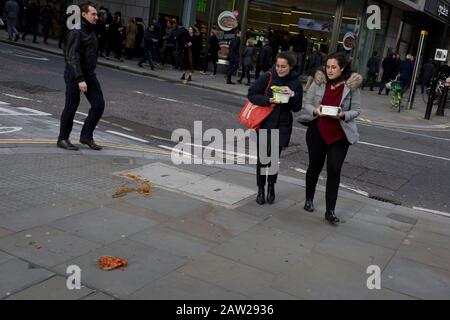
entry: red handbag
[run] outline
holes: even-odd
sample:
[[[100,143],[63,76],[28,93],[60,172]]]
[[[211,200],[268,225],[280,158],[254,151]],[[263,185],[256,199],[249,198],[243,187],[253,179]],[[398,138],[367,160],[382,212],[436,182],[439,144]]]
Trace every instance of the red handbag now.
[[[245,126],[250,129],[254,130],[258,129],[263,121],[272,113],[274,109],[274,105],[266,106],[259,106],[254,104],[248,99],[239,116],[239,121]],[[266,96],[268,95],[268,91],[272,83],[272,74],[273,73],[269,72],[269,80],[264,95]]]

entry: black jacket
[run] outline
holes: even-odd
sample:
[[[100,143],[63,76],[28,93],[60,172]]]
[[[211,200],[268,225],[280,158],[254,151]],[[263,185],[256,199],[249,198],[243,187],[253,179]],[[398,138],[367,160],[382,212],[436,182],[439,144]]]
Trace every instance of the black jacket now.
[[[240,37],[236,37],[232,39],[229,45],[229,49],[228,60],[231,62],[237,62],[237,64],[240,60],[240,56],[239,52],[240,46]]]
[[[85,77],[90,77],[95,76],[95,71],[97,63],[98,47],[98,42],[93,25],[91,25],[86,21],[83,18],[81,24],[81,29],[77,30],[76,29],[68,31],[65,38],[64,53],[66,64],[66,68],[77,82],[85,81]]]
[[[218,53],[221,49],[217,36],[214,35],[210,37],[208,43],[208,55],[211,61],[219,62],[218,61]]]
[[[273,64],[272,63],[272,48],[270,45],[266,45],[261,48],[260,56],[259,54],[258,66],[262,69],[260,70],[267,70],[271,68]]]
[[[279,104],[275,106],[274,110],[261,125],[260,129],[279,129],[280,141],[280,147],[287,147],[289,143],[292,130],[293,119],[292,112],[297,112],[301,110],[302,106],[302,99],[303,91],[302,86],[299,80],[299,74],[295,72],[291,72],[288,76],[282,78],[278,77],[275,67],[272,67],[271,71],[272,75],[272,85],[281,86],[288,86],[291,90],[295,92],[294,96],[290,98],[289,103],[285,104]],[[269,72],[267,72],[257,79],[249,89],[248,94],[248,99],[253,103],[260,106],[270,106],[269,98],[274,96],[270,88],[266,97],[264,94],[270,78]]]

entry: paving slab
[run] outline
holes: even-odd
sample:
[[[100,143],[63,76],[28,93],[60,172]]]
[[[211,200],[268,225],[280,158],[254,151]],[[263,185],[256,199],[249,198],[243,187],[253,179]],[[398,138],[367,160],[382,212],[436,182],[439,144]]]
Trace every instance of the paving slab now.
[[[48,270],[33,266],[27,262],[14,258],[0,265],[0,299],[11,295],[43,281],[55,275]]]
[[[301,300],[300,298],[272,288],[268,287],[269,288],[264,288],[264,289],[254,296],[251,298],[254,300],[270,301],[277,300]]]
[[[84,255],[57,266],[55,270],[59,272],[65,272],[68,265],[76,265],[80,267],[82,271],[82,283],[91,288],[95,288],[116,298],[122,298],[143,287],[150,282],[167,274],[184,264],[186,260],[166,252],[126,239],[112,243],[112,244],[99,248]],[[98,258],[104,255],[117,256],[128,260],[128,267],[110,271],[101,270],[97,265]]]
[[[446,236],[438,233],[428,232],[425,231],[417,228],[415,228],[409,232],[407,236],[407,239],[422,243],[433,246],[440,247],[445,249],[449,249],[450,247],[450,235]]]
[[[328,255],[354,263],[366,268],[371,265],[378,265],[382,270],[385,267],[396,252],[394,250],[372,244],[342,235],[337,233],[333,233],[316,245],[314,251],[324,255]]]
[[[125,299],[146,300],[247,300],[248,297],[228,289],[219,286],[190,276],[179,272],[173,272],[163,277],[154,281],[125,298]]]
[[[398,250],[397,256],[407,259],[416,261],[427,265],[436,267],[450,271],[450,252],[449,248],[443,248],[443,247],[408,239],[405,239],[402,244]]]
[[[392,219],[389,216],[390,212],[387,210],[373,206],[369,205],[365,207],[359,212],[353,216],[354,219],[361,220],[367,222],[386,226],[395,230],[403,232],[409,232],[413,227],[413,225],[405,222]]]
[[[290,270],[278,276],[272,285],[273,288],[304,299],[361,299],[366,294],[368,290],[366,285],[367,279],[366,269],[358,265],[337,258],[316,253],[311,253],[302,260],[299,264],[292,266]]]
[[[116,300],[115,298],[111,296],[101,292],[96,292],[94,293],[89,295],[82,298],[81,300]]]
[[[442,269],[431,267],[411,260],[395,257],[390,263],[384,272],[383,270],[381,283],[382,287],[414,297],[422,299],[429,299],[446,300],[450,299],[450,272]]]
[[[212,253],[271,273],[278,274],[288,270],[291,266],[296,264],[301,261],[310,250],[306,248],[302,245],[302,237],[279,229],[260,226],[258,225],[216,247],[211,250]]]
[[[77,300],[82,298],[94,292],[94,290],[81,286],[81,289],[68,290],[67,285],[67,279],[59,276],[55,276],[45,281],[10,296],[7,300]]]
[[[157,224],[157,222],[145,218],[134,216],[124,213],[119,212],[109,208],[100,208],[95,210],[86,212],[53,222],[51,226],[68,232],[81,238],[89,240],[97,243],[106,244],[116,241]]]
[[[86,253],[99,247],[96,243],[73,236],[54,228],[47,226],[33,228],[4,237],[0,239],[0,249],[7,253],[44,267],[51,267]]]
[[[216,245],[215,244],[187,234],[174,231],[170,229],[157,226],[137,233],[130,237],[131,240],[162,250],[181,257],[191,258],[203,255]]]
[[[8,235],[12,233],[13,233],[13,231],[5,228],[0,227],[0,238]]]
[[[0,251],[0,264],[4,263],[14,258],[14,257],[4,252]]]
[[[180,217],[195,211],[207,205],[207,203],[178,193],[160,189],[156,189],[150,197],[136,197],[125,200],[126,202],[139,207],[145,208],[157,213],[171,217]]]
[[[261,292],[266,288],[270,286],[274,276],[271,274],[246,265],[242,264],[211,254],[209,254],[196,258],[176,271],[208,282],[249,297],[253,296]]]
[[[347,223],[339,225],[336,229],[336,232],[347,236],[353,238],[376,245],[396,250],[400,245],[403,240],[406,236],[406,233],[393,229],[389,227],[356,219],[350,219]]]

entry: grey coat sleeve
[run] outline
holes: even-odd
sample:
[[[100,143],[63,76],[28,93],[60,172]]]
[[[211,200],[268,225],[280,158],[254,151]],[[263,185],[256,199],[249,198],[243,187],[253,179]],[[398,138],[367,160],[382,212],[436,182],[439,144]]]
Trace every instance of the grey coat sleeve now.
[[[347,111],[344,112],[345,116],[344,120],[345,122],[349,122],[357,118],[361,113],[361,89],[357,89],[349,94],[353,95],[352,96],[351,101],[351,110]]]

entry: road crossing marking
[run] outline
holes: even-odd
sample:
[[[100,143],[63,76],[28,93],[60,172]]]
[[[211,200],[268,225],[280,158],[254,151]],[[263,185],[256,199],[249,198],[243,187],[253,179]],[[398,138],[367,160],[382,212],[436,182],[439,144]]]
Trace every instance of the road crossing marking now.
[[[16,110],[11,110],[11,108],[0,107],[0,116],[51,116],[51,114],[32,109],[24,107],[17,108],[13,108]],[[23,112],[21,112],[15,111],[19,110]]]

